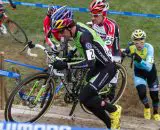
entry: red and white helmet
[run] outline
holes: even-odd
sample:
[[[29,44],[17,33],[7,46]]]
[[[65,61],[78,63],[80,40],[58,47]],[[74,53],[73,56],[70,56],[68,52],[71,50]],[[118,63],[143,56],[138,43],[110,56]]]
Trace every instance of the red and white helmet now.
[[[109,8],[109,4],[110,3],[106,2],[106,0],[93,0],[90,5],[89,8],[89,9],[92,14],[100,14],[103,13],[101,14],[106,15],[106,13]]]

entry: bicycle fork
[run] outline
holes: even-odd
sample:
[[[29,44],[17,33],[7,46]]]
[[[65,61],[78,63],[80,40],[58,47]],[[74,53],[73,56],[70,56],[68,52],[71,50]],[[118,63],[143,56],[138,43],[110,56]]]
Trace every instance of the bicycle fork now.
[[[42,85],[36,97],[35,98],[34,102],[33,103],[33,104],[37,104],[38,102],[39,100],[40,102],[40,99],[43,93],[45,92],[47,84],[48,84],[48,79],[47,82],[44,83],[44,85]],[[39,83],[39,81],[36,81],[33,86],[29,94],[28,93],[28,98],[31,97],[32,93],[34,93],[34,91],[37,87],[38,89]],[[44,97],[44,99],[46,95],[45,93]],[[43,103],[43,100],[42,101]],[[42,106],[42,105],[41,104],[41,106]]]

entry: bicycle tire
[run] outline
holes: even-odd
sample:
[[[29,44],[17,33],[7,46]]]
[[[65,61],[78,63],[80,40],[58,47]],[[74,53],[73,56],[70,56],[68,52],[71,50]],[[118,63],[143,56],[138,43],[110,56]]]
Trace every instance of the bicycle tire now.
[[[111,102],[111,104],[115,104],[119,101],[123,94],[125,90],[127,83],[127,72],[125,68],[122,64],[118,63],[116,63],[117,70],[119,70],[122,75],[122,82],[120,86],[120,89],[119,89],[117,94],[116,94],[114,98]],[[80,104],[81,107],[86,113],[91,114],[93,113],[91,112],[81,103]],[[117,88],[119,86],[118,84]]]
[[[27,87],[27,83],[28,84],[33,81],[35,80],[44,79],[44,81],[48,79],[49,75],[47,73],[43,72],[38,72],[40,73],[36,73],[28,77],[21,81],[17,87],[13,90],[8,99],[6,104],[5,111],[5,119],[6,121],[21,122],[28,122],[32,123],[36,121],[42,117],[47,111],[50,106],[51,106],[54,94],[55,89],[54,85],[54,80],[52,79],[50,80],[48,89],[47,90],[47,95],[49,91],[50,92],[50,96],[49,96],[47,101],[45,97],[44,99],[46,100],[46,104],[45,105],[39,113],[35,115],[32,115],[32,118],[27,120],[28,121],[22,121],[21,117],[24,118],[26,117],[22,116],[26,114],[21,114],[20,118],[19,116],[19,121],[15,120],[13,117],[15,113],[12,111],[13,103],[14,99],[16,95],[17,94],[24,89],[23,88],[23,87]],[[42,98],[42,101],[44,104],[43,100]],[[28,106],[27,110],[29,108]],[[27,115],[28,117],[28,114]]]
[[[26,34],[22,28],[15,22],[11,20],[7,20],[7,22],[5,23],[7,30],[12,37],[12,38],[18,42],[23,44],[27,44],[28,40],[28,38]]]

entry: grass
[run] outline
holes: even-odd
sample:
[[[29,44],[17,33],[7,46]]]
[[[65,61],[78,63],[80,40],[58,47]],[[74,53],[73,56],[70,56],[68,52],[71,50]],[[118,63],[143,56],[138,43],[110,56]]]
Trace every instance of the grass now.
[[[160,50],[159,46],[159,42],[158,42],[160,38],[159,31],[160,33],[160,24],[159,19],[152,18],[136,17],[126,16],[114,15],[110,14],[107,16],[113,19],[119,24],[120,28],[120,35],[121,33],[120,41],[121,47],[125,47],[128,41],[130,41],[130,36],[133,30],[140,28],[146,31],[147,35],[147,42],[153,44],[155,48],[156,56],[160,55],[159,50]],[[35,41],[42,41],[39,39],[43,39],[43,18],[45,17],[47,9],[45,8],[28,7],[22,6],[17,6],[17,10],[15,11],[8,9],[9,14],[8,14],[10,18],[11,18],[17,22],[23,27],[27,34],[29,38],[34,40]],[[122,1],[116,0],[112,1],[110,1],[110,8],[111,10],[122,11],[127,11],[139,13],[159,14],[160,13],[160,9],[159,8],[160,4],[159,0],[154,0],[153,2],[149,0],[142,1],[136,0],[131,1],[125,0]],[[79,1],[73,0],[54,0],[54,3],[50,0],[47,1],[43,0],[38,0],[40,1],[34,0],[26,0],[30,3],[41,3],[46,4],[63,5],[67,5],[73,7],[88,7],[91,0],[83,0]],[[74,13],[75,17],[75,20],[78,21],[84,22],[90,21],[90,18],[89,13],[84,13],[76,12]],[[25,0],[20,0],[25,2],[26,2]]]

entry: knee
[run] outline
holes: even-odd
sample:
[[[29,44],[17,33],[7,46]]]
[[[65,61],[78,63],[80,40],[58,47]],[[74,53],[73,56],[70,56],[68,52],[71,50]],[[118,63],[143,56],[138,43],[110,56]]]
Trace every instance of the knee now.
[[[153,102],[154,103],[159,103],[158,91],[150,91],[150,95]]]
[[[79,97],[79,101],[84,104],[86,104],[86,102],[92,98],[96,95],[97,95],[97,92],[94,88],[93,89],[91,85],[87,84],[81,91]]]
[[[137,85],[136,88],[140,99],[143,103],[148,102],[148,100],[146,94],[146,86],[143,84],[139,84],[141,85]]]

